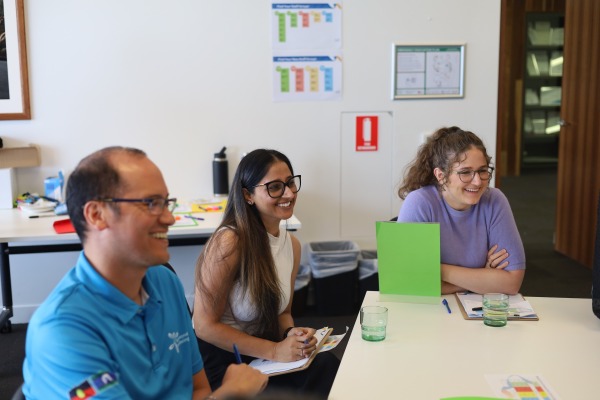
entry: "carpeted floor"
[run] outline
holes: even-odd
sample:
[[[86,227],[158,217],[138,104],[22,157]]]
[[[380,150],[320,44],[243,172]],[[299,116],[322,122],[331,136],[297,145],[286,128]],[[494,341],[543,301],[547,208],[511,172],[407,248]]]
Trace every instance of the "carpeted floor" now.
[[[25,355],[24,346],[25,335],[27,324],[13,324],[11,333],[0,334],[0,351],[2,355],[0,363],[0,399],[11,399],[12,395],[22,382],[22,363]]]
[[[591,290],[592,274],[590,269],[554,251],[553,242],[555,218],[557,177],[554,170],[541,169],[524,172],[520,177],[506,177],[502,178],[501,190],[505,193],[511,205],[526,252],[527,264],[527,269],[521,291],[525,296],[584,298],[591,298]]]

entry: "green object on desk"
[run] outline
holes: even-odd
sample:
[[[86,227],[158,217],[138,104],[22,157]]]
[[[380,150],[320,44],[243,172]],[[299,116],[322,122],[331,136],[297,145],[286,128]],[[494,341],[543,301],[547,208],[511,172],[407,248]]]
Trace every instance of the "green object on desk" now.
[[[440,228],[438,223],[412,223],[376,222],[376,231],[377,249],[378,255],[379,289],[381,295],[398,295],[405,297],[397,299],[400,301],[432,303],[434,301],[438,304],[441,293],[440,251]]]

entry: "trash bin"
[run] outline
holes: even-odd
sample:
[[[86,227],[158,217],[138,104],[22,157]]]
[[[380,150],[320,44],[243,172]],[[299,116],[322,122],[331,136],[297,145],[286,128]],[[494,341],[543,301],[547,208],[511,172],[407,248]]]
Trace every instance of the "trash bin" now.
[[[294,287],[294,295],[292,305],[292,317],[298,317],[303,316],[306,310],[308,294],[309,285],[311,278],[311,272],[309,264],[300,264]]]
[[[308,260],[311,270],[315,290],[316,310],[318,315],[347,315],[354,314],[357,310],[358,262],[360,250],[357,244],[351,241],[331,241],[329,242],[312,242],[305,245]]]
[[[376,250],[362,250],[358,261],[359,287],[359,293],[358,298],[360,304],[362,302],[367,291],[378,291],[379,289],[378,273],[377,252]]]

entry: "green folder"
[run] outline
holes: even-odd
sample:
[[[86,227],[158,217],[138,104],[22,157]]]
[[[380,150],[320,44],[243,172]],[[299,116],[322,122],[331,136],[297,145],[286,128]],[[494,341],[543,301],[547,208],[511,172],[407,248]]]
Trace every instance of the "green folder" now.
[[[376,222],[376,232],[380,297],[384,300],[425,303],[439,303],[441,294],[440,249],[440,228],[438,223],[400,223],[386,222]]]

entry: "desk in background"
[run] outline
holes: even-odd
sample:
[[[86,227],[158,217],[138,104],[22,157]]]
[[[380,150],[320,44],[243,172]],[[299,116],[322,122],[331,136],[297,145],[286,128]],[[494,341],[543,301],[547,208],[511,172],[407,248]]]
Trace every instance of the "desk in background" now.
[[[81,243],[75,233],[65,234],[57,234],[52,226],[54,221],[67,218],[65,216],[34,218],[30,219],[22,215],[20,211],[16,209],[10,210],[0,210],[0,283],[2,290],[2,303],[3,307],[0,313],[0,332],[11,332],[11,326],[10,319],[13,315],[12,309],[13,305],[10,271],[10,255],[74,251],[81,251]],[[204,221],[197,221],[197,226],[185,226],[171,227],[168,232],[169,240],[169,246],[203,245],[218,226],[223,216],[223,212],[211,212],[202,214]],[[301,229],[301,222],[293,215],[288,221],[282,221],[281,226],[291,231]]]
[[[378,292],[367,292],[362,305],[382,305],[389,308],[387,338],[381,342],[369,342],[362,340],[359,319],[355,324],[329,397],[333,400],[360,399],[420,399],[435,400],[456,396],[495,396],[484,376],[490,374],[505,374],[542,375],[548,384],[563,400],[597,398],[600,387],[597,380],[600,375],[600,321],[592,313],[590,299],[547,298],[526,297],[539,315],[540,321],[509,321],[506,327],[496,328],[485,326],[481,320],[463,320],[454,296],[445,296],[453,313],[448,313],[443,305],[378,302]]]

